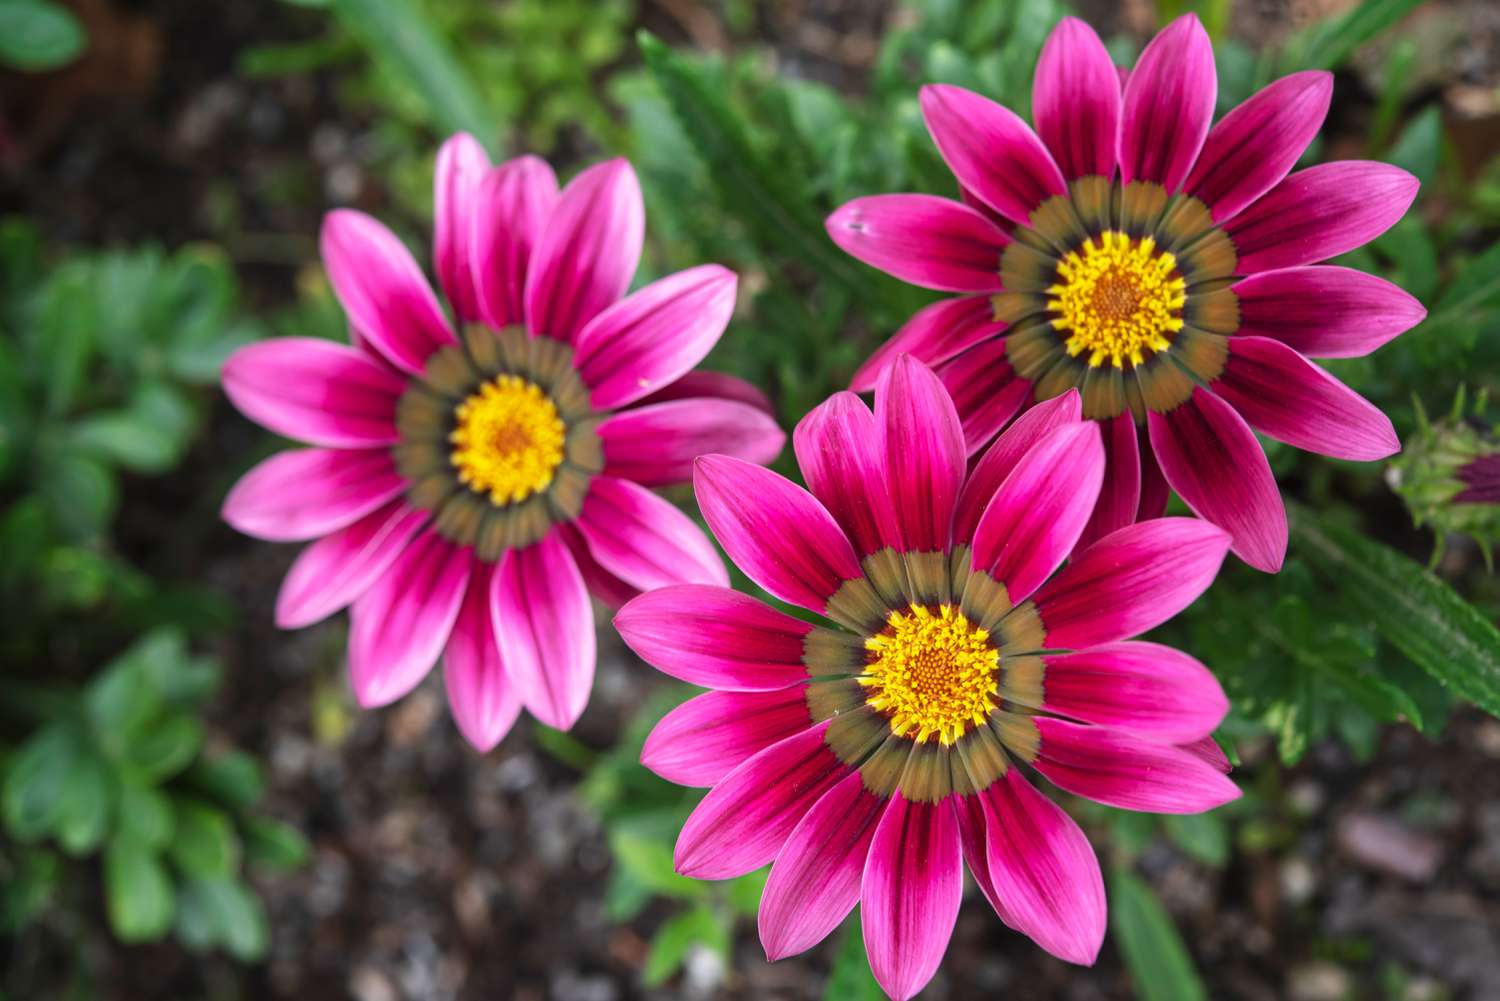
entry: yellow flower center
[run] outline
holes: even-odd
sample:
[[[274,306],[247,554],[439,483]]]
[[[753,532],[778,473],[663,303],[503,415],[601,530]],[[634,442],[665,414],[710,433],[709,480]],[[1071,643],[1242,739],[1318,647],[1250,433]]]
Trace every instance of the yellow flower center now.
[[[908,612],[892,612],[883,631],[866,639],[865,646],[873,655],[858,682],[868,689],[866,703],[888,715],[892,731],[898,736],[912,733],[919,744],[936,734],[944,745],[952,744],[970,725],[981,726],[996,704],[992,697],[998,692],[999,655],[986,630],[975,627],[957,608],[943,603],[936,611],[913,605]]]
[[[1047,289],[1053,328],[1070,333],[1064,345],[1070,357],[1088,352],[1088,364],[1096,368],[1107,360],[1117,368],[1144,363],[1144,349],[1159,352],[1171,347],[1168,335],[1183,328],[1181,314],[1186,298],[1186,282],[1177,272],[1174,254],[1158,251],[1152,236],[1136,240],[1119,231],[1104,231],[1097,242],[1091,237],[1078,250],[1070,251],[1057,266],[1058,283]]]
[[[451,460],[459,479],[477,493],[487,494],[496,506],[519,502],[549,486],[564,455],[566,428],[554,403],[537,385],[516,375],[504,374],[485,383],[455,409],[456,426],[448,438],[452,445]]]

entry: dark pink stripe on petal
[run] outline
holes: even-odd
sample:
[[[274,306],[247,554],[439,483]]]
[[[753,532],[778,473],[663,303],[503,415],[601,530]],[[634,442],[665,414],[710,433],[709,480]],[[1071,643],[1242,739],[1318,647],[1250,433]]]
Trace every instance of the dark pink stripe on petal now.
[[[478,296],[471,266],[473,256],[470,245],[474,234],[473,218],[478,211],[478,191],[491,165],[483,147],[471,135],[460,133],[449,138],[440,148],[436,160],[434,184],[434,266],[440,284],[460,323],[479,320]]]
[[[525,323],[525,287],[533,254],[558,200],[558,183],[550,165],[536,156],[521,156],[501,164],[485,176],[476,195],[477,205],[471,224],[471,262],[481,319],[494,329]]]
[[[1161,518],[1124,527],[1077,554],[1070,564],[1038,592],[1035,599],[1047,633],[1046,646],[1050,649],[1075,649],[1131,637],[1165,622],[1194,601],[1212,582],[1228,549],[1228,534],[1211,523],[1191,518]]]
[[[1150,412],[1147,418],[1151,445],[1167,481],[1194,513],[1230,532],[1234,539],[1232,549],[1245,562],[1268,573],[1278,571],[1284,559],[1288,537],[1285,509],[1264,452],[1247,423],[1228,403],[1200,386],[1188,402],[1165,414]]]
[[[1175,192],[1190,172],[1209,132],[1217,95],[1217,82],[1211,41],[1195,14],[1186,14],[1173,21],[1147,45],[1124,87],[1120,147],[1120,167],[1123,181],[1144,180],[1161,184],[1170,192]]]
[[[1013,929],[1018,927],[998,895],[990,873],[988,858],[989,824],[987,818],[988,809],[983,798],[977,795],[951,797],[959,824],[965,862],[976,883],[996,914],[1005,925]]]
[[[1036,717],[1035,723],[1042,736],[1039,755],[1034,764],[1038,771],[1062,789],[1108,805],[1130,810],[1176,814],[1199,813],[1240,797],[1240,790],[1230,779],[1199,756],[1168,744],[1146,741],[1108,727],[1077,724],[1048,717]]]
[[[604,446],[607,474],[654,487],[691,480],[694,459],[703,454],[725,454],[758,464],[770,463],[780,454],[786,437],[771,415],[755,406],[720,398],[692,398],[636,407],[613,414],[600,424],[597,431]]]
[[[996,338],[978,344],[943,365],[938,372],[961,418],[966,450],[971,455],[981,450],[1034,397],[1033,385],[1029,381],[1016,377],[1007,360],[1004,339]]]
[[[637,268],[644,237],[644,207],[638,181],[628,160],[616,159],[590,167],[575,177],[563,190],[532,255],[525,286],[526,322],[531,333],[571,343],[590,320],[623,296]]]
[[[520,699],[505,672],[502,656],[491,621],[490,597],[493,566],[476,561],[473,573],[444,655],[444,679],[451,712],[458,728],[468,742],[479,751],[486,752],[494,748],[512,727],[520,712]]]
[[[836,393],[806,416],[794,431],[794,449],[807,487],[841,525],[861,557],[888,547],[900,547],[901,537],[887,482],[876,417],[859,397],[850,392]]]
[[[1386,231],[1403,216],[1415,198],[1420,184],[1414,176],[1395,166],[1370,161],[1342,161],[1318,165],[1291,174],[1224,226],[1239,255],[1238,271],[1241,275],[1323,261],[1363,245]]]
[[[555,533],[529,548],[509,551],[493,576],[490,594],[492,622],[505,657],[508,674],[523,705],[543,723],[563,730],[570,728],[586,707],[595,671],[596,641],[592,610],[583,578],[565,544]]]
[[[278,594],[275,616],[276,624],[283,629],[299,628],[317,622],[350,604],[368,590],[386,571],[400,555],[413,535],[429,518],[427,512],[411,508],[401,501],[394,501],[345,528],[307,546],[292,564]]]
[[[919,194],[892,194],[858,198],[843,205],[827,218],[825,228],[834,242],[857,259],[910,283],[942,291],[971,292],[999,291],[999,259],[1009,239],[977,211],[949,199]]]
[[[1106,454],[1105,476],[1097,504],[1089,521],[1078,541],[1078,546],[1084,547],[1115,530],[1135,521],[1141,498],[1141,461],[1138,429],[1132,413],[1127,410],[1113,419],[1100,422]]]
[[[630,585],[644,591],[670,584],[692,583],[728,586],[729,578],[717,550],[696,522],[668,501],[636,483],[607,476],[594,476],[576,525],[601,566]]]
[[[874,351],[856,372],[849,387],[856,392],[866,392],[874,389],[883,373],[900,354],[908,354],[927,365],[936,366],[958,355],[973,346],[1003,333],[1007,325],[993,319],[993,310],[989,296],[972,296],[941,300],[918,311],[888,340]]]
[[[1181,750],[1195,755],[1223,774],[1229,774],[1232,770],[1232,766],[1226,754],[1212,735],[1208,735],[1196,740],[1180,745]]]
[[[1171,743],[1191,742],[1212,733],[1230,707],[1219,682],[1199,661],[1173,648],[1147,642],[1133,641],[1101,645],[1074,653],[1046,656],[1043,708],[1082,721],[1124,729],[1143,739]]]
[[[957,506],[954,529],[954,544],[971,542],[980,518],[993,496],[1023,456],[1053,429],[1081,420],[1081,397],[1077,389],[1070,389],[1065,393],[1032,407],[1024,413],[987,449],[974,466],[965,483]]]
[[[1135,517],[1135,521],[1145,521],[1162,517],[1165,513],[1170,499],[1171,489],[1167,483],[1149,441],[1139,440],[1143,430],[1137,429],[1141,474],[1141,489],[1140,504]]]
[[[1117,72],[1109,54],[1093,29],[1079,18],[1064,17],[1048,38],[1037,63],[1032,100],[1033,117],[1038,135],[1051,152],[1064,176],[1070,180],[1089,175],[1112,177],[1116,166],[1116,143],[1121,110],[1121,94]]]
[[[243,414],[272,431],[311,444],[340,448],[362,448],[389,445],[398,441],[394,418],[397,400],[405,387],[404,381],[354,348],[315,338],[276,338],[241,347],[225,363],[221,378],[226,395]]]
[[[714,398],[743,403],[774,417],[775,410],[770,401],[762,391],[742,378],[718,372],[703,370],[695,370],[687,373],[669,385],[639,400],[636,406],[645,406],[683,399]]]
[[[1017,223],[1027,224],[1033,210],[1050,196],[1066,194],[1066,181],[1044,144],[1020,117],[1001,105],[962,87],[932,83],[921,88],[920,101],[926,124],[945,161],[963,186],[998,212]]]
[[[764,692],[738,692],[712,691],[689,700],[667,714],[647,737],[640,757],[643,765],[666,780],[682,785],[706,788],[715,784],[745,760],[769,746],[812,726],[804,685]]]
[[[881,431],[887,482],[907,552],[947,550],[954,510],[966,470],[966,451],[962,427],[946,388],[931,370],[909,356],[899,356],[876,394],[876,419]]]
[[[1388,281],[1354,269],[1327,265],[1263,271],[1242,280],[1232,287],[1240,303],[1240,335],[1271,337],[1310,357],[1359,357],[1367,354],[1423,320],[1427,311],[1414,297]]]
[[[592,555],[585,540],[574,524],[566,523],[557,525],[557,532],[567,546],[577,565],[589,592],[594,598],[613,610],[617,610],[642,592],[603,568]]]
[[[402,492],[405,482],[398,476],[388,451],[369,449],[350,450],[306,449],[285,451],[264,460],[241,478],[226,496],[221,513],[226,522],[243,533],[272,541],[303,541],[341,529],[392,500]]]
[[[803,661],[804,641],[812,626],[775,609],[758,600],[725,587],[678,585],[658,589],[633,598],[616,616],[613,623],[628,646],[647,663],[680,680],[710,688],[746,691],[780,689],[808,679]]]
[[[1400,450],[1400,442],[1387,415],[1321,368],[1278,340],[1256,337],[1237,337],[1230,339],[1230,354],[1222,376],[1212,385],[1215,392],[1263,433],[1291,445],[1337,458],[1368,461],[1384,458]]]

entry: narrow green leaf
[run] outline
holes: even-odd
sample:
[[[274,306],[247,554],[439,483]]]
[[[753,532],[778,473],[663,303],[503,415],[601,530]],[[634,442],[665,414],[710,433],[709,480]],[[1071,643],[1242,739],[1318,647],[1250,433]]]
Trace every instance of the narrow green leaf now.
[[[49,0],[0,0],[0,63],[19,70],[34,71],[53,69],[69,63],[83,51],[87,40],[82,24],[69,10]]]
[[[873,976],[869,965],[858,915],[857,911],[846,919],[840,932],[839,945],[823,996],[824,1001],[884,1001],[886,995]]]
[[[104,880],[108,918],[116,936],[126,943],[159,939],[171,924],[174,906],[172,884],[160,859],[151,849],[128,837],[116,837],[110,843],[104,858]]]
[[[1424,0],[1366,0],[1345,14],[1326,19],[1299,33],[1288,43],[1283,57],[1282,72],[1304,69],[1333,70],[1342,65],[1357,48],[1377,38],[1421,4]]]
[[[1188,951],[1170,918],[1149,886],[1129,869],[1119,868],[1111,872],[1109,896],[1111,931],[1141,1001],[1206,1001],[1207,993]]]
[[[1414,174],[1424,186],[1430,183],[1436,176],[1442,149],[1443,134],[1442,107],[1434,103],[1421,111],[1405,128],[1386,154],[1385,160]]]

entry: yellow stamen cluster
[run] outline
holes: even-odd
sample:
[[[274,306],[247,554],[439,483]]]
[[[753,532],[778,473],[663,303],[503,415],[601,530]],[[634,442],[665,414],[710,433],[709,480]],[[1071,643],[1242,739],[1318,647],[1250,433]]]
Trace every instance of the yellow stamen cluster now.
[[[1169,334],[1183,329],[1181,311],[1186,299],[1186,283],[1177,272],[1174,254],[1158,251],[1152,236],[1136,240],[1118,231],[1104,231],[1097,240],[1090,238],[1078,250],[1070,251],[1057,267],[1059,282],[1047,289],[1055,329],[1071,333],[1064,344],[1070,357],[1088,352],[1088,364],[1095,368],[1107,361],[1121,369],[1127,360],[1134,365],[1143,364],[1145,348],[1158,353],[1170,347]]]
[[[916,742],[923,743],[936,734],[943,745],[951,745],[972,725],[982,725],[996,704],[993,698],[998,692],[999,655],[986,630],[975,627],[958,609],[944,603],[935,611],[916,605],[907,612],[891,612],[885,628],[864,642],[873,655],[858,682],[869,690],[866,703],[886,714],[895,735],[913,734]]]
[[[515,503],[547,488],[563,458],[566,428],[553,401],[533,382],[508,373],[485,383],[455,409],[456,428],[450,433],[451,461],[460,480],[475,492],[486,494],[496,506]]]

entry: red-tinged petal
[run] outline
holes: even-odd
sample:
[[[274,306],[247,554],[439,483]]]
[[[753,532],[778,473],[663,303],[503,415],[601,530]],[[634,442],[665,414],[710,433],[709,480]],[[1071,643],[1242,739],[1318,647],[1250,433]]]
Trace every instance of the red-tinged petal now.
[[[1095,31],[1083,21],[1071,16],[1062,19],[1047,40],[1038,59],[1032,96],[1032,116],[1038,135],[1051,152],[1064,176],[1070,180],[1089,175],[1112,177],[1116,164],[1117,135],[1121,111],[1120,86],[1115,66]]]
[[[221,514],[225,521],[245,534],[272,541],[303,541],[343,528],[397,497],[404,487],[388,452],[371,449],[347,450],[305,449],[281,452],[261,462],[238,481],[225,498]]]
[[[484,176],[478,191],[471,236],[472,274],[475,282],[480,318],[494,330],[525,323],[525,288],[534,252],[558,201],[558,183],[550,165],[536,156],[523,156],[504,162]]]
[[[1104,481],[1093,513],[1077,543],[1079,547],[1086,547],[1106,535],[1135,521],[1141,499],[1141,464],[1139,434],[1133,415],[1128,410],[1113,419],[1101,422],[1106,458]]]
[[[592,611],[584,581],[566,545],[554,534],[527,549],[509,551],[493,577],[490,595],[492,622],[505,657],[508,674],[524,707],[544,723],[564,731],[572,726],[587,705],[596,663],[596,641]]]
[[[856,392],[868,392],[875,388],[884,372],[902,354],[907,354],[930,366],[937,366],[982,342],[997,337],[1005,331],[1007,325],[993,319],[993,309],[989,296],[970,296],[940,300],[918,311],[862,364],[851,380],[850,388]]]
[[[602,567],[593,556],[585,539],[572,523],[557,525],[557,531],[567,546],[577,565],[589,592],[594,598],[613,610],[618,610],[642,592]]]
[[[1000,257],[1009,239],[979,212],[950,199],[918,194],[892,194],[858,198],[839,207],[826,221],[825,228],[835,243],[852,256],[891,275],[924,288],[960,292],[988,292],[1000,290]]]
[[[369,343],[396,368],[414,375],[420,375],[430,354],[456,340],[439,303],[418,264],[402,242],[381,223],[360,212],[340,208],[325,217],[320,236],[320,252],[329,280],[351,323]]]
[[[1005,585],[1013,603],[1029,597],[1067,558],[1093,511],[1104,476],[1105,454],[1097,424],[1091,421],[1062,426],[1050,432],[1020,458],[983,513],[974,534],[972,559],[975,570],[983,570]]]
[[[780,454],[786,437],[770,413],[745,403],[720,398],[705,397],[684,399],[630,408],[607,417],[596,429],[604,446],[607,474],[653,487],[690,481],[695,458],[705,454],[725,454],[758,464],[768,464]]]
[[[1229,774],[1232,770],[1231,762],[1223,750],[1213,736],[1209,735],[1194,741],[1179,745],[1181,750],[1195,755],[1223,774]]]
[[[774,417],[775,409],[765,394],[752,384],[738,377],[718,372],[703,370],[693,370],[669,385],[639,400],[636,405],[641,407],[683,399],[714,398],[743,403]]]
[[[586,324],[625,293],[638,265],[644,237],[644,207],[638,180],[627,160],[616,159],[590,167],[575,177],[563,190],[534,249],[525,284],[526,325],[533,334],[572,343]]]
[[[990,875],[988,859],[989,822],[987,818],[988,810],[983,799],[977,795],[953,796],[950,801],[953,805],[959,824],[965,862],[976,883],[996,914],[1006,926],[1013,929],[1017,927],[999,896]]]
[[[1318,132],[1327,113],[1333,89],[1333,75],[1325,71],[1302,71],[1279,79],[1231,110],[1210,132],[1183,190],[1208,204],[1216,221],[1228,220],[1286,177]]]
[[[1034,396],[1034,388],[1029,381],[1016,377],[1006,357],[1005,340],[996,338],[978,344],[943,365],[938,373],[960,416],[967,451],[971,456],[981,450]]]
[[[1264,271],[1239,281],[1231,289],[1239,300],[1240,318],[1239,335],[1271,337],[1310,357],[1357,357],[1366,355],[1423,320],[1427,311],[1413,296],[1386,280],[1351,268],[1325,265]]]
[[[716,548],[696,523],[673,504],[636,483],[607,476],[594,476],[576,525],[601,566],[630,585],[644,591],[670,584],[695,583],[728,586],[729,578]]]
[[[1212,733],[1230,707],[1218,680],[1197,660],[1173,648],[1147,642],[1133,641],[1101,645],[1078,652],[1045,656],[1043,709],[1087,722],[1119,728],[1147,740],[1178,744],[1193,741]]]
[[[1198,387],[1188,402],[1165,414],[1148,413],[1150,443],[1167,481],[1193,512],[1228,531],[1234,538],[1232,550],[1249,565],[1268,572],[1278,572],[1284,559],[1288,535],[1285,509],[1264,452],[1245,420],[1230,405],[1212,393]]]
[[[1044,950],[1071,963],[1093,965],[1106,932],[1107,912],[1103,882],[1096,855],[1081,829],[1062,809],[1035,790],[1014,767],[983,793],[988,827],[988,869],[995,893],[1004,904],[1008,923],[1031,938]]]
[[[1176,814],[1199,813],[1240,797],[1240,790],[1229,778],[1197,755],[1167,744],[1144,740],[1108,727],[1077,724],[1048,717],[1035,717],[1035,723],[1041,735],[1040,753],[1034,764],[1037,770],[1060,788],[1092,800],[1128,810]]]
[[[1135,636],[1170,619],[1194,601],[1213,581],[1229,547],[1228,533],[1208,522],[1189,518],[1161,518],[1121,528],[1076,555],[1069,565],[1038,592],[1035,601],[1047,632],[1045,644],[1047,649],[1079,649]]]
[[[987,449],[974,466],[965,483],[957,507],[954,526],[954,540],[955,544],[971,542],[980,519],[991,499],[1022,457],[1052,430],[1079,421],[1082,413],[1081,397],[1077,389],[1070,389],[1066,393],[1036,405],[1025,412]]]
[[[439,282],[460,323],[471,322],[479,319],[478,295],[471,266],[473,256],[471,245],[475,229],[473,220],[479,209],[478,192],[490,167],[488,156],[478,141],[466,133],[459,133],[446,140],[437,153],[434,182],[434,266]]]
[[[950,85],[930,84],[923,87],[919,99],[928,128],[945,161],[962,185],[1002,215],[1019,223],[1028,225],[1031,212],[1049,197],[1067,193],[1065,179],[1040,139],[1018,115],[1001,105],[969,90]]]
[[[658,589],[633,598],[616,616],[613,623],[628,646],[649,664],[675,678],[708,688],[744,691],[780,689],[808,679],[803,661],[804,641],[812,626],[750,597],[722,586],[678,585]]]
[[[1139,441],[1141,481],[1140,504],[1135,517],[1136,522],[1161,518],[1165,513],[1170,499],[1171,489],[1167,482],[1154,453],[1148,441]]]
[[[708,787],[715,784],[744,761],[769,746],[813,726],[803,685],[763,692],[738,692],[712,691],[688,700],[663,717],[646,740],[640,757],[643,765],[666,780],[685,786]]]
[[[1402,169],[1383,163],[1363,161],[1343,161],[1321,164],[1291,174],[1254,203],[1225,224],[1225,228],[1239,255],[1237,270],[1242,275],[1323,261],[1363,245],[1386,231],[1404,215],[1415,198],[1420,184],[1416,178]]]
[[[887,801],[867,791],[859,774],[850,774],[823,795],[795,826],[776,859],[762,894],[758,922],[760,937],[768,959],[774,961],[805,951],[823,940],[845,918],[859,900],[868,849]]]
[[[1385,414],[1323,369],[1279,341],[1258,337],[1235,337],[1230,340],[1228,361],[1220,378],[1211,385],[1217,395],[1240,412],[1256,429],[1287,444],[1337,458],[1366,461],[1384,458],[1400,450],[1400,442],[1390,421]]]
[[[859,397],[848,391],[835,394],[808,414],[795,428],[793,440],[798,463],[809,489],[839,523],[861,556],[900,545],[900,534],[887,482],[876,417]]]
[[[907,552],[945,551],[949,541],[954,509],[966,470],[967,455],[962,427],[946,388],[931,370],[909,356],[898,357],[876,394],[876,419],[880,428],[889,491]]]
[[[410,692],[425,676],[445,648],[459,612],[474,564],[473,555],[429,531],[412,542],[381,578],[352,604],[349,640],[349,663],[354,694],[361,705],[367,708],[388,705]]]
[[[272,431],[303,442],[335,448],[370,448],[393,444],[399,440],[395,425],[395,406],[406,385],[398,376],[363,355],[358,349],[315,338],[277,338],[243,346],[227,359],[222,372],[223,389],[231,401],[244,415]]]
[[[695,492],[703,517],[731,560],[761,587],[778,598],[821,613],[843,582],[863,575],[851,544],[829,512],[809,492],[765,468],[726,456],[711,455],[698,458],[695,470]]]
[[[879,984],[895,1001],[906,1001],[926,986],[940,965],[955,926],[962,897],[962,845],[957,817],[947,799],[934,803],[910,802],[897,792],[878,822],[866,861],[861,890],[861,924],[872,973]]]
[[[592,319],[577,336],[575,365],[590,390],[595,410],[607,410],[625,406],[674,382],[700,362],[722,335],[734,311],[737,276],[719,265],[703,265],[662,278],[607,308]]]
[[[850,770],[823,741],[829,723],[824,723],[778,742],[740,764],[707,794],[685,823],[675,847],[674,862],[678,873],[700,879],[724,879],[743,875],[772,862],[803,815]]]
[[[1158,183],[1175,193],[1191,170],[1209,132],[1216,101],[1217,85],[1212,46],[1205,29],[1194,14],[1184,14],[1158,33],[1142,52],[1124,87],[1119,152],[1122,181],[1144,180]]]
[[[509,732],[520,712],[521,704],[514,686],[506,675],[502,656],[493,627],[489,599],[493,569],[491,565],[475,561],[473,573],[444,655],[444,678],[450,709],[456,724],[467,741],[480,752],[490,751]]]
[[[401,554],[414,534],[430,518],[427,512],[407,507],[403,502],[394,501],[345,528],[318,540],[304,549],[293,563],[278,594],[275,616],[276,624],[283,629],[299,628],[319,621],[348,605],[365,593],[387,570]]]

